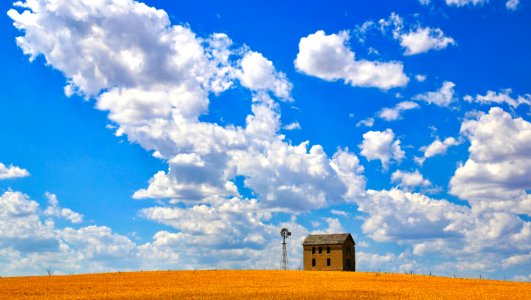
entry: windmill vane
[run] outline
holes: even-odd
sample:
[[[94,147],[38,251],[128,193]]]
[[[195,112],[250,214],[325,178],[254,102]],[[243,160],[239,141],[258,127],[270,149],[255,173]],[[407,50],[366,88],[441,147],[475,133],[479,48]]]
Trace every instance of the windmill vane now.
[[[290,236],[291,236],[291,232],[286,228],[282,228],[280,232],[281,237],[283,238],[282,245],[282,253],[280,265],[280,269],[283,270],[288,270],[288,262],[286,244],[286,238]]]

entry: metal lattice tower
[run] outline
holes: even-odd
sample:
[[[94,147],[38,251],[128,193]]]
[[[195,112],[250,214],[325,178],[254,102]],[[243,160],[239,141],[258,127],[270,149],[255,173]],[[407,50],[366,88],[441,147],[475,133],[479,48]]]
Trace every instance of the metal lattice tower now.
[[[288,270],[288,261],[286,245],[286,238],[290,236],[291,236],[291,232],[286,228],[282,228],[281,232],[280,230],[280,235],[281,235],[283,239],[282,244],[282,253],[280,265],[280,269],[283,270]]]

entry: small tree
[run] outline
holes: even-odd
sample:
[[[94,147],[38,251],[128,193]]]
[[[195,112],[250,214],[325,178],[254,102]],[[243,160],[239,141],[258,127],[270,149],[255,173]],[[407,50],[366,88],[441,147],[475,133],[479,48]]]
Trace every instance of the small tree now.
[[[50,268],[52,267],[48,267],[46,270],[48,276],[52,276],[54,271]]]

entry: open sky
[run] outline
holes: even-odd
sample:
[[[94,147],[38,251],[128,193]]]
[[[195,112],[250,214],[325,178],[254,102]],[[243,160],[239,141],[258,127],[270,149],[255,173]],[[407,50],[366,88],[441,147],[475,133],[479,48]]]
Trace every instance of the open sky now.
[[[294,235],[288,240],[290,269],[300,269],[303,237],[313,232],[351,232],[356,241],[357,270],[405,272],[531,281],[531,3],[526,0],[228,1],[44,0],[1,1],[0,65],[0,275],[45,274],[47,269],[66,274],[120,270],[241,268],[246,269],[277,269],[280,261],[280,229],[287,226]]]

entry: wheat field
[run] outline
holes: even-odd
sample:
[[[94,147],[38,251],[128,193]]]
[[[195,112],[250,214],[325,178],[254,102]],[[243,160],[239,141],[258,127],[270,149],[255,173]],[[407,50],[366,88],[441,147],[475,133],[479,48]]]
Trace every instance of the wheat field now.
[[[0,298],[5,299],[165,299],[305,299],[311,298],[340,299],[346,298],[353,299],[531,299],[531,284],[488,280],[457,279],[432,276],[353,272],[270,271],[154,271],[150,272],[135,272],[56,276],[45,276],[0,278]]]

